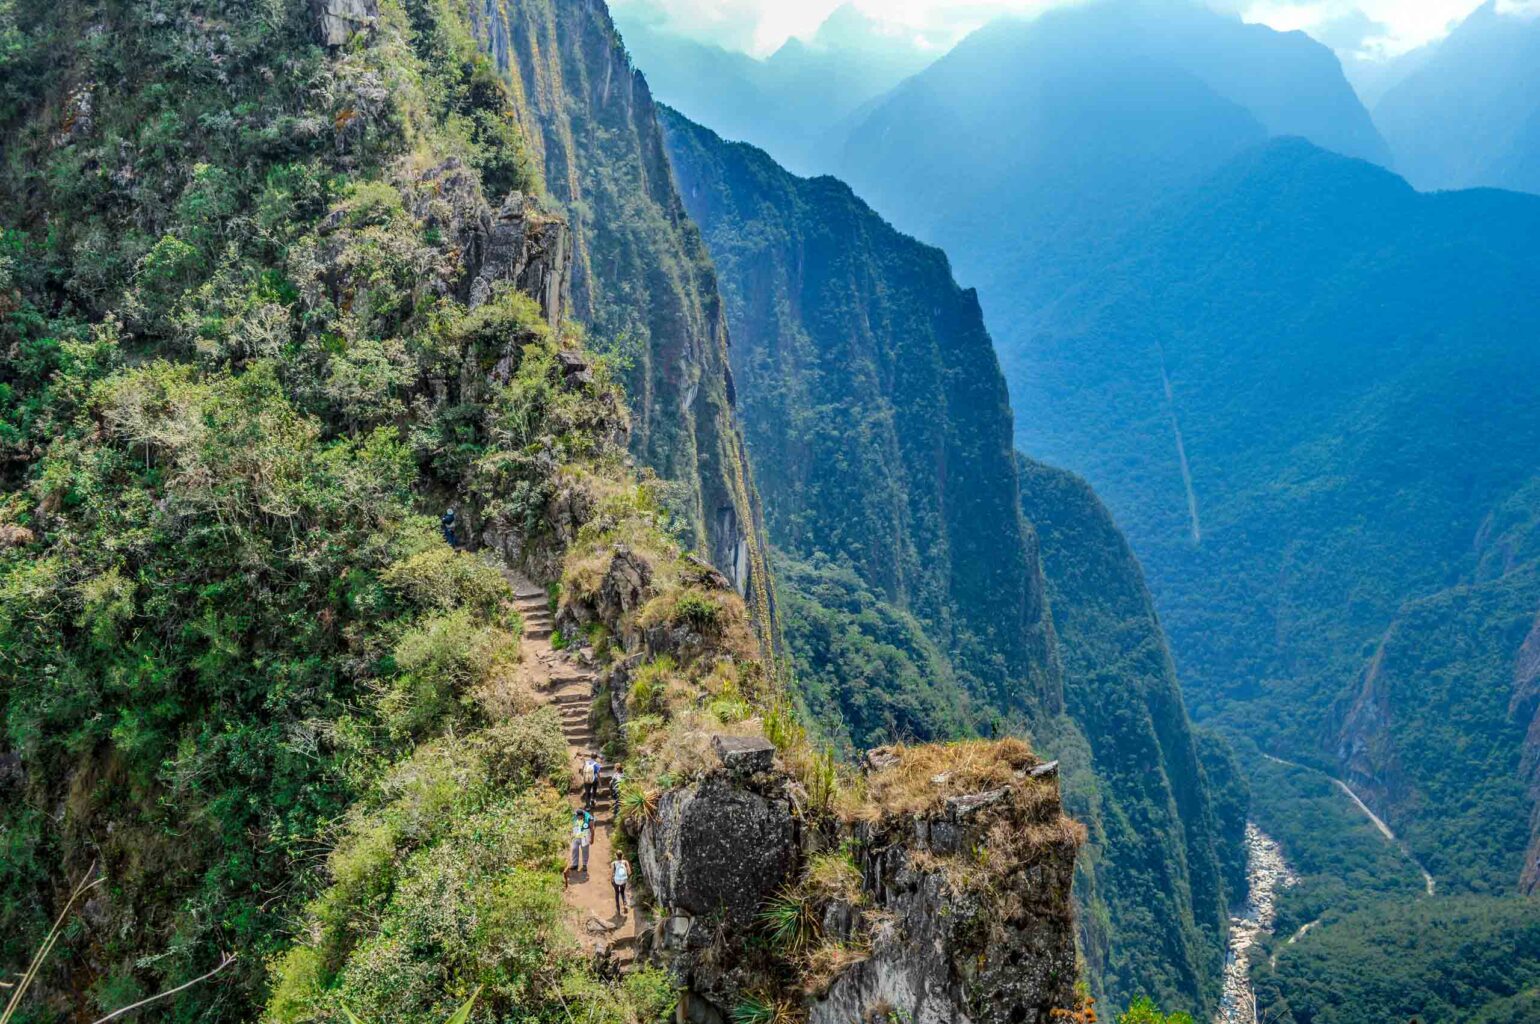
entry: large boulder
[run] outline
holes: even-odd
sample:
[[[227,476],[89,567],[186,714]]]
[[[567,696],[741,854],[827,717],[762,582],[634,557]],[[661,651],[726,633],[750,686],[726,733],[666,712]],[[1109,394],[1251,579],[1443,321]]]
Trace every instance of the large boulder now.
[[[473,309],[490,298],[493,283],[509,280],[523,293],[536,299],[553,331],[558,327],[565,303],[572,259],[568,228],[564,219],[544,211],[534,197],[514,192],[507,197],[485,228],[483,255],[471,281],[469,302]]]
[[[767,900],[788,882],[797,863],[798,840],[790,799],[746,788],[724,771],[714,773],[695,785],[667,791],[660,799],[656,817],[643,828],[638,850],[642,874],[662,907],[697,917],[714,917],[735,928],[751,926]]]

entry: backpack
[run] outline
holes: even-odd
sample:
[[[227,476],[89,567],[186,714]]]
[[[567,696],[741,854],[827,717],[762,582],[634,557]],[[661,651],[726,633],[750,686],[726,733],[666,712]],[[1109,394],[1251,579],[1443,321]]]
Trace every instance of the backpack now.
[[[597,762],[591,760],[586,762],[582,770],[582,778],[585,783],[592,783],[598,781],[600,770]]]
[[[613,872],[614,884],[621,885],[626,884],[629,879],[628,865],[622,861],[616,861],[613,865]]]

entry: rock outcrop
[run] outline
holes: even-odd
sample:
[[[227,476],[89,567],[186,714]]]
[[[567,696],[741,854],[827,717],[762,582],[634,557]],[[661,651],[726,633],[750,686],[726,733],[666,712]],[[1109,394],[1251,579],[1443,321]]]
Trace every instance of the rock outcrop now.
[[[869,938],[870,956],[841,973],[810,1009],[810,1024],[846,1024],[851,1021],[895,1019],[928,1024],[1047,1024],[1055,1010],[1072,1006],[1077,969],[1070,894],[1079,829],[1061,815],[1054,765],[1018,768],[1006,786],[947,797],[928,812],[898,812],[852,829],[865,886],[877,913]],[[951,780],[937,774],[930,785],[944,789]],[[904,771],[901,760],[876,773]]]
[[[483,195],[481,176],[453,157],[419,176],[415,212],[428,229],[441,231],[453,242],[459,254],[460,274],[455,295],[474,309],[486,303],[499,283],[506,282],[537,301],[548,324],[555,331],[565,310],[572,269],[571,236],[564,216],[545,210],[535,196],[515,191],[500,200]]]
[[[639,846],[642,874],[662,909],[649,954],[669,966],[684,989],[689,1020],[714,1023],[728,1019],[735,1005],[750,994],[781,988],[805,1006],[811,1024],[899,1019],[919,1024],[1044,1024],[1075,1003],[1076,960],[1071,898],[1075,851],[1084,833],[1061,814],[1055,768],[1021,760],[1022,744],[1001,744],[1001,759],[939,772],[920,767],[919,798],[903,792],[893,810],[882,810],[883,794],[859,817],[822,822],[792,813],[799,804],[798,786],[778,764],[771,770],[740,741],[724,739],[716,745],[724,763],[701,782],[663,795],[655,819],[643,829]],[[828,948],[863,951],[830,977],[788,976],[763,954],[759,922],[773,900],[817,914],[816,939]],[[808,864],[833,849],[849,851],[859,876],[859,891],[832,898],[809,895]],[[943,765],[950,748],[921,748],[918,756],[898,748],[873,758],[870,779],[879,795],[891,777],[900,792],[916,784],[910,756]]]
[[[758,786],[726,764],[696,785],[668,791],[661,797],[656,817],[643,828],[638,847],[642,873],[667,918],[705,918],[711,923],[744,929],[751,926],[766,900],[789,881],[797,860],[798,833],[787,779],[763,772],[764,782]]]
[[[319,42],[328,47],[340,47],[348,43],[357,32],[370,28],[379,16],[377,0],[312,0],[316,16]]]
[[[1527,894],[1540,893],[1540,615],[1537,615],[1521,647],[1516,660],[1509,714],[1517,722],[1527,724],[1520,765],[1521,776],[1526,786],[1526,793],[1533,805],[1530,823],[1531,840],[1525,854],[1520,881],[1520,890]]]

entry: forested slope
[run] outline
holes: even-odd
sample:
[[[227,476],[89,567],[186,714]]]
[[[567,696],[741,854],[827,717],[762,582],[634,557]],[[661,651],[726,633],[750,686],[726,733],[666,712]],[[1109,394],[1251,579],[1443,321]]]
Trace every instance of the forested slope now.
[[[561,922],[559,855],[566,756],[553,712],[536,710],[515,680],[520,624],[503,576],[440,538],[438,515],[452,503],[490,534],[519,535],[530,558],[558,542],[543,511],[560,482],[622,473],[624,409],[602,366],[569,382],[557,352],[580,352],[581,336],[562,322],[566,228],[548,209],[509,95],[458,19],[434,5],[383,3],[374,20],[324,19],[308,3],[211,11],[203,5],[17,4],[3,7],[0,321],[3,469],[0,479],[0,663],[4,677],[4,856],[0,858],[0,949],[7,964],[24,963],[77,880],[102,878],[44,966],[20,1019],[94,1018],[205,974],[229,951],[238,957],[219,979],[181,993],[166,1020],[255,1019],[304,907],[337,877],[349,926],[314,964],[326,990],[306,989],[335,1016],[339,999],[366,1017],[440,1021],[467,996],[459,981],[504,986],[483,1007],[555,1004],[552,985],[598,980]],[[431,914],[469,916],[491,891],[524,908],[450,944],[434,937]],[[395,947],[364,936],[379,914],[422,941]],[[642,1003],[607,1002],[609,1020],[631,1019]]]

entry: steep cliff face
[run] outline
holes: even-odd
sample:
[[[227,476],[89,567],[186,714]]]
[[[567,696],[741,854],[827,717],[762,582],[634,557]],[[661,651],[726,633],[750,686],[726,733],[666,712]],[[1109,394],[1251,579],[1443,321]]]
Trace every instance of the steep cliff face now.
[[[665,119],[669,149],[684,198],[718,266],[734,337],[734,372],[740,383],[740,414],[756,474],[765,484],[767,520],[774,545],[800,561],[825,556],[846,564],[885,601],[917,618],[950,656],[963,687],[992,711],[1010,717],[1056,712],[1061,706],[1059,673],[1033,539],[1016,502],[1009,402],[975,296],[953,283],[944,254],[898,234],[834,178],[796,179],[755,148],[729,144],[672,112]]]
[[[1214,1001],[1230,901],[1244,898],[1244,889],[1227,885],[1221,852],[1240,850],[1245,818],[1230,813],[1221,827],[1197,742],[1185,713],[1171,658],[1140,566],[1105,508],[1085,482],[1070,473],[1021,459],[1022,508],[1037,530],[1056,632],[1063,652],[1066,711],[1087,748],[1096,793],[1069,788],[1066,803],[1092,834],[1086,855],[1093,877],[1085,900],[1096,910],[1083,916],[1084,947],[1108,990],[1123,998],[1144,991],[1172,1003],[1197,995],[1197,1006]]]
[[[1067,806],[1092,829],[1079,887],[1082,944],[1097,989],[1125,1002],[1142,991],[1200,1011],[1215,999],[1227,916],[1219,849],[1240,850],[1242,818],[1231,812],[1221,832],[1160,629],[1136,561],[1108,515],[1084,483],[1033,463],[1019,469],[1009,446],[1011,414],[997,362],[973,294],[956,287],[943,253],[898,234],[834,179],[796,179],[752,147],[731,144],[671,113],[664,120],[681,192],[717,263],[731,323],[744,429],[757,475],[765,481],[771,541],[786,554],[787,633],[810,704],[840,714],[854,740],[868,744],[898,723],[923,735],[965,730],[994,713],[1052,745],[1065,758]],[[989,636],[993,660],[980,659],[973,636]],[[972,713],[960,714],[949,693],[971,697]],[[1034,686],[998,684],[1025,676]]]
[[[1345,704],[1337,751],[1347,780],[1395,830],[1444,891],[1496,894],[1534,888],[1537,834],[1536,710],[1540,703],[1535,687],[1536,609],[1540,604],[1540,565],[1532,562],[1494,579],[1461,586],[1406,605],[1368,659],[1359,687]]]
[[[631,66],[602,1],[466,0],[475,37],[514,89],[516,117],[534,146],[547,190],[567,211],[574,237],[573,313],[587,325],[594,347],[631,366],[625,375],[632,411],[631,448],[641,462],[678,486],[674,509],[697,548],[751,601],[769,639],[774,629],[758,500],[733,417],[734,387],[727,357],[727,328],[710,263],[675,190],[647,83]]]
[[[695,1022],[800,1017],[829,1024],[890,1020],[1047,1024],[1078,1003],[1071,883],[1083,829],[1061,812],[1056,763],[1045,763],[1019,738],[871,750],[859,770],[813,748],[778,687],[747,650],[746,610],[720,575],[676,555],[643,520],[598,519],[569,553],[557,618],[572,635],[605,637],[588,655],[603,667],[598,706],[624,724],[625,774],[619,823],[633,841],[653,925],[640,942],[643,960],[666,967],[682,995],[681,1017]]]

